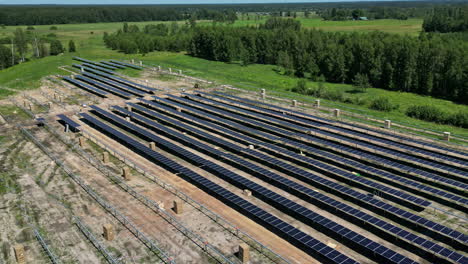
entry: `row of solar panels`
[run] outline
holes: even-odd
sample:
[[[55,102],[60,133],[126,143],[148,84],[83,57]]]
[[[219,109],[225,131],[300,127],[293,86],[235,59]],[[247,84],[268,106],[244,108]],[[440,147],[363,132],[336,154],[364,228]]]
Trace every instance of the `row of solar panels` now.
[[[73,57],[73,59],[81,62],[84,63],[97,66],[103,68],[110,70],[116,70],[120,67],[117,67],[103,63],[96,62],[82,58],[78,57]]]
[[[429,178],[445,185],[449,185],[447,189],[452,190],[453,186],[465,191],[468,187],[468,185],[452,179],[436,175],[436,174],[429,172],[382,157],[340,144],[320,138],[295,133],[283,128],[282,128],[248,118],[241,115],[232,113],[218,108],[190,100],[169,95],[170,98],[191,106],[194,106],[206,112],[207,111],[253,127],[258,128],[273,134],[291,139],[314,144],[324,148],[331,149],[352,156],[358,156],[362,159],[373,161],[374,163],[402,171],[407,174],[409,172],[422,177],[422,179]]]
[[[443,235],[444,239],[449,241],[454,239],[458,241],[454,244],[463,244],[468,242],[468,237],[459,232],[455,231],[416,215],[355,191],[349,188],[312,174],[306,171],[265,155],[253,150],[245,149],[214,136],[210,135],[191,127],[182,124],[176,120],[171,120],[161,115],[143,108],[137,105],[129,103],[129,106],[164,121],[168,124],[182,128],[182,130],[192,132],[198,138],[204,138],[211,142],[241,154],[249,153],[251,158],[255,159],[263,164],[276,168],[278,167],[289,175],[294,175],[303,180],[312,181],[314,186],[320,185],[325,187],[328,190],[334,190],[335,194],[347,197],[354,197],[356,202],[361,206],[365,203],[369,204],[373,206],[370,210],[382,210],[384,214],[392,214],[398,219],[405,220],[410,227],[417,226],[424,229],[428,232],[432,232],[435,237]],[[285,185],[286,191],[294,190],[294,183],[290,182],[286,179],[281,179],[279,182]],[[141,99],[141,101],[155,109],[159,108],[160,105]],[[263,171],[264,176],[269,179],[273,178],[273,174],[267,171]],[[206,122],[198,119],[194,122],[199,126]],[[288,150],[277,148],[277,152],[285,153]],[[205,124],[205,126],[213,128],[213,124]],[[300,192],[303,192],[305,187],[299,187]],[[257,173],[262,169],[254,168]],[[163,99],[158,99],[161,102],[167,101]],[[429,203],[423,200],[427,205]],[[263,148],[266,144],[261,145]],[[241,165],[247,164],[245,162]],[[270,147],[274,146],[270,144]]]
[[[451,166],[467,168],[468,166],[468,161],[458,158],[450,157],[446,155],[403,144],[383,138],[345,128],[333,126],[331,125],[313,121],[294,116],[284,115],[275,111],[254,106],[248,104],[223,97],[202,92],[197,93],[203,96],[214,99],[220,102],[238,107],[240,106],[243,109],[252,110],[260,114],[273,117],[304,126],[328,131],[343,136],[344,136],[362,141],[371,143],[374,145],[381,146],[416,156],[421,156],[422,158],[434,160]]]
[[[322,130],[361,141],[382,147],[383,147],[426,159],[432,160],[444,164],[458,168],[468,168],[468,161],[458,158],[452,157],[436,152],[430,151],[412,146],[407,145],[384,138],[379,137],[365,133],[346,128],[339,127],[331,125],[304,119],[304,118],[282,114],[275,111],[251,105],[231,99],[216,95],[214,95],[202,92],[196,92],[201,96],[216,100],[216,101],[249,110],[253,111],[256,113],[276,118],[306,127]]]
[[[269,110],[273,110],[279,113],[287,113],[301,118],[307,121],[314,121],[325,124],[344,124],[348,126],[352,126],[357,128],[363,130],[374,132],[374,134],[378,134],[392,138],[394,138],[408,142],[415,143],[424,147],[428,147],[437,149],[445,151],[449,155],[452,153],[468,157],[468,153],[466,152],[423,141],[395,134],[381,131],[382,130],[371,129],[367,127],[360,126],[356,124],[350,124],[339,121],[332,120],[305,113],[299,112],[289,109],[270,104],[244,98],[221,92],[213,92],[219,95],[233,99],[237,102],[242,102],[247,103],[250,105],[262,105],[262,110],[268,109]]]
[[[468,202],[468,199],[444,191],[421,184],[403,177],[397,176],[382,170],[367,165],[360,162],[349,159],[302,144],[296,142],[300,149],[309,153],[313,153],[315,160],[303,155],[285,155],[286,151],[289,153],[294,153],[286,149],[284,145],[280,151],[277,146],[279,142],[286,144],[290,142],[289,146],[296,146],[293,141],[285,138],[275,137],[257,130],[225,119],[221,119],[208,113],[191,108],[187,108],[192,113],[197,113],[199,117],[222,121],[222,125],[217,125],[212,122],[207,122],[193,116],[175,111],[171,108],[141,99],[141,101],[160,111],[184,118],[199,125],[206,124],[204,128],[209,130],[213,130],[217,133],[229,138],[237,142],[241,142],[245,144],[252,144],[256,146],[260,146],[262,150],[267,149],[271,149],[270,153],[284,158],[285,156],[290,161],[303,166],[308,167],[317,160],[324,160],[329,163],[333,163],[338,166],[344,166],[349,169],[360,169],[369,173],[371,177],[378,176],[385,179],[392,185],[398,182],[406,188],[410,186],[419,193],[423,193],[427,197],[432,199],[436,196],[436,200],[460,210],[465,210],[465,206]],[[275,145],[253,138],[259,136],[264,140],[274,142]],[[184,106],[173,102],[168,103],[184,109]],[[240,133],[234,132],[233,130],[239,131]],[[245,136],[246,133],[252,136]]]
[[[294,245],[315,257],[328,263],[336,263],[349,264],[357,262],[334,249],[326,245],[282,220],[251,203],[213,182],[187,168],[151,149],[123,133],[87,114],[83,113],[82,117],[91,124],[138,153],[155,162],[159,165],[195,184],[202,189],[221,200],[230,206],[256,221],[261,225],[267,228]],[[374,248],[379,248],[379,245],[375,243]]]
[[[307,127],[277,118],[271,117],[238,107],[216,101],[211,99],[185,94],[185,95],[194,100],[208,104],[233,112],[248,116],[251,118],[286,129],[286,130],[297,131],[299,136],[310,137],[305,135],[309,133],[314,135],[316,137],[324,138],[328,141],[332,142],[336,142],[361,149],[365,148],[373,150],[369,153],[374,153],[394,159],[412,163],[425,168],[436,171],[443,171],[455,176],[458,178],[466,180],[468,173],[458,167],[427,160],[387,148],[356,140],[348,138],[344,136],[320,130],[315,128]]]
[[[106,68],[112,70],[130,68],[141,70],[143,69],[142,67],[135,65],[116,60],[115,60],[96,62],[75,56],[73,59],[84,63],[90,64],[101,67],[102,68]]]
[[[222,178],[243,189],[246,188],[253,191],[256,196],[262,199],[266,202],[306,223],[311,224],[321,230],[333,233],[333,229],[330,230],[331,226],[336,227],[336,223],[317,214],[300,205],[265,188],[237,174],[230,171],[223,167],[202,158],[155,135],[146,130],[132,124],[107,112],[93,108],[108,119],[113,121],[116,125],[124,127],[147,140],[158,143],[158,147],[165,147],[167,150],[176,152],[176,155],[189,161]],[[313,191],[309,189],[309,198],[316,196],[318,201],[333,204],[332,208],[337,208],[344,212],[348,212],[348,216],[359,215],[378,228],[383,232],[388,232],[388,234],[396,234],[396,237],[411,244],[415,244],[440,258],[451,258],[452,260],[461,261],[463,256],[458,253],[442,247],[430,241],[424,239],[379,219],[366,214],[347,205],[334,200],[324,195]],[[158,127],[160,132],[164,132],[168,135],[175,136],[180,139],[185,139],[185,143],[197,146],[205,152],[213,152],[226,158],[227,154],[201,143],[173,130],[169,130],[163,126],[148,119],[140,117],[140,121],[151,125],[153,128]],[[365,250],[365,244],[359,244],[363,237],[357,236],[353,233],[351,237],[344,236],[342,239],[348,238],[350,243],[355,243],[355,248],[360,246]],[[301,189],[302,192],[307,192],[306,188],[298,184],[291,181],[288,187],[290,188]],[[347,234],[345,227],[339,226],[337,235]],[[120,107],[114,107],[123,113],[135,115]],[[285,184],[285,178],[281,179],[276,179],[280,184]],[[265,178],[275,179],[273,174],[269,173]],[[230,160],[236,160],[235,156],[231,155]]]

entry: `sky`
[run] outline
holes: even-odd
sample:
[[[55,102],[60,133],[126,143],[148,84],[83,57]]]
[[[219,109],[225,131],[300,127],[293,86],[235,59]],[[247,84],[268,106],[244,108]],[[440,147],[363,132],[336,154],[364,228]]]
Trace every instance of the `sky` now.
[[[0,5],[3,4],[59,4],[63,5],[64,4],[211,4],[222,3],[226,4],[245,3],[286,3],[309,2],[332,2],[328,0],[191,0],[193,1],[187,0],[69,0],[65,1],[61,0],[0,0]],[[331,0],[334,2],[348,2],[355,1],[357,0]]]

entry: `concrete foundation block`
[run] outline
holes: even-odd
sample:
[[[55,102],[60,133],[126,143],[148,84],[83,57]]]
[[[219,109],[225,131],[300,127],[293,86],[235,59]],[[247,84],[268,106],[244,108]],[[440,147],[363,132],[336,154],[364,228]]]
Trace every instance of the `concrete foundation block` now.
[[[122,170],[122,175],[124,179],[124,180],[129,181],[130,181],[132,177],[131,175],[130,168],[128,167],[124,167]]]
[[[315,101],[314,105],[316,108],[320,108],[320,100],[318,99],[316,100]]]
[[[23,264],[26,263],[26,259],[24,246],[20,244],[18,244],[13,247],[15,255],[16,262],[19,264]]]
[[[450,141],[451,135],[451,133],[449,132],[444,132],[443,135],[443,139],[447,141]]]
[[[108,164],[110,161],[109,154],[108,152],[104,152],[103,154],[103,158],[102,160],[104,164]]]
[[[156,151],[156,147],[155,142],[150,142],[149,144],[149,148],[154,151]]]
[[[105,224],[104,226],[103,224],[103,235],[105,239],[109,241],[113,241],[115,237],[115,234],[113,225],[109,224]]]
[[[292,107],[297,107],[298,105],[298,104],[297,100],[292,100]]]
[[[391,120],[385,120],[385,127],[386,129],[390,129],[391,128],[391,124],[392,124]]]
[[[239,245],[239,250],[238,254],[239,258],[242,263],[249,263],[250,259],[250,248],[248,244],[244,243],[243,243]]]
[[[243,194],[249,197],[252,196],[252,192],[250,190],[246,189],[244,191],[243,189]]]
[[[86,146],[86,138],[82,136],[78,138],[79,142],[79,146],[82,148],[85,148]]]
[[[341,112],[340,109],[335,109],[334,108],[333,113],[335,117],[340,117]]]
[[[178,215],[182,214],[184,210],[183,202],[180,200],[174,200],[173,203],[173,211]]]

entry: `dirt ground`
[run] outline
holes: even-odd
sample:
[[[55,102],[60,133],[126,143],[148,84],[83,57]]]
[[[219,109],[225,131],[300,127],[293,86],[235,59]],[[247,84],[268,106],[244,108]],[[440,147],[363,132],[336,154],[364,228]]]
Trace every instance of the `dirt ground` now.
[[[195,207],[184,202],[184,213],[177,215],[172,209],[173,202],[181,199],[149,178],[153,175],[173,186],[204,206],[293,263],[319,263],[315,259],[250,219],[193,185],[144,158],[78,120],[76,114],[88,110],[87,105],[96,104],[105,109],[113,105],[125,106],[125,99],[115,96],[103,99],[60,81],[51,78],[43,80],[41,89],[24,92],[13,97],[13,102],[9,100],[0,101],[0,106],[8,106],[15,110],[0,115],[0,240],[0,259],[5,263],[15,263],[13,247],[17,243],[25,246],[27,263],[50,263],[49,259],[33,234],[33,230],[38,230],[54,254],[64,263],[106,263],[103,254],[96,249],[73,222],[73,217],[79,217],[114,258],[119,259],[126,263],[159,263],[158,257],[152,252],[120,222],[101,206],[32,142],[25,139],[15,126],[19,124],[27,127],[31,133],[67,166],[108,203],[113,206],[149,238],[171,255],[177,263],[216,263],[206,252],[158,213],[147,207],[122,188],[45,128],[35,126],[35,122],[19,108],[15,108],[15,104],[29,111],[37,117],[45,117],[54,132],[76,143],[80,134],[64,133],[64,127],[56,121],[56,115],[64,113],[82,125],[82,129],[98,140],[97,144],[88,139],[84,150],[97,160],[101,160],[105,145],[126,156],[128,164],[111,155],[110,162],[104,165],[116,177],[121,177],[122,168],[132,163],[144,168],[150,175],[145,175],[131,168],[132,180],[126,183],[136,191],[164,207],[165,212],[173,216],[186,228],[214,247],[232,261],[237,262],[238,247],[243,241]],[[213,175],[158,148],[159,152],[270,212],[323,242],[330,245],[361,263],[375,263],[352,249],[256,198],[245,196],[241,190]],[[421,263],[427,263],[427,261],[396,246],[337,216],[235,168],[161,135],[166,140],[183,147],[204,158],[211,160],[304,206],[311,210]],[[145,70],[139,78],[130,78],[134,81],[160,89],[155,95],[162,96],[166,93],[176,94],[193,90],[195,82],[170,75]],[[419,215],[461,231],[466,232],[466,222],[457,217],[427,209]],[[103,238],[103,227],[106,223],[114,226],[116,239],[108,241]],[[251,248],[251,264],[272,262]],[[466,214],[433,202],[434,205],[455,214],[466,216]],[[257,165],[266,168],[299,183],[295,178],[250,160]],[[378,216],[369,210],[358,208],[369,214]],[[339,197],[326,193],[330,197],[343,201]],[[141,143],[149,143],[138,138]],[[300,182],[312,189],[316,188]]]

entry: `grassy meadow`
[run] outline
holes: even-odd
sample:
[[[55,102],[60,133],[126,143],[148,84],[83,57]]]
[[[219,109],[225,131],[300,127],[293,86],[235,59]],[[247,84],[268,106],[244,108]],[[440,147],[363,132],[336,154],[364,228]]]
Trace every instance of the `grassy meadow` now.
[[[146,55],[128,55],[105,48],[102,38],[104,32],[115,32],[123,23],[100,23],[96,24],[81,24],[57,25],[58,30],[50,30],[51,25],[43,26],[35,26],[35,33],[42,34],[56,33],[66,48],[70,38],[76,42],[77,52],[72,54],[66,52],[62,55],[29,61],[0,72],[0,99],[12,94],[9,90],[1,89],[3,87],[19,90],[24,90],[37,88],[42,77],[53,74],[69,74],[57,68],[63,65],[71,65],[73,56],[78,56],[93,60],[112,59],[128,60],[132,59],[141,60],[148,65],[159,65],[183,70],[188,75],[214,80],[224,84],[229,84],[251,90],[258,90],[264,87],[270,93],[293,99],[312,102],[315,98],[294,93],[289,90],[296,85],[298,78],[282,75],[276,70],[277,66],[269,65],[251,65],[244,67],[238,64],[209,61],[188,56],[182,53],[158,52],[153,52]],[[405,123],[433,130],[444,131],[449,131],[456,135],[468,137],[468,130],[454,127],[426,122],[407,117],[404,113],[409,105],[432,105],[440,108],[447,112],[468,111],[468,106],[456,104],[449,101],[407,93],[396,92],[373,88],[368,89],[362,93],[356,93],[352,85],[325,83],[325,89],[341,91],[351,98],[360,97],[364,103],[359,105],[321,100],[325,106],[340,108],[376,117],[382,119],[390,119],[396,122]],[[305,27],[313,27],[331,31],[370,31],[380,29],[390,32],[417,35],[421,27],[421,20],[412,19],[404,21],[394,20],[360,21],[322,21],[318,19],[299,18]],[[399,104],[398,109],[388,112],[381,112],[369,109],[370,101],[378,97],[386,97],[394,104]],[[13,26],[0,29],[0,37],[8,36],[17,28]],[[252,20],[239,20],[234,26],[258,23],[262,20]],[[140,22],[135,24],[141,26],[160,22]],[[309,81],[308,87],[316,87],[317,83]],[[203,20],[200,24],[208,25],[212,23]],[[135,76],[135,72],[131,72],[130,75]]]

